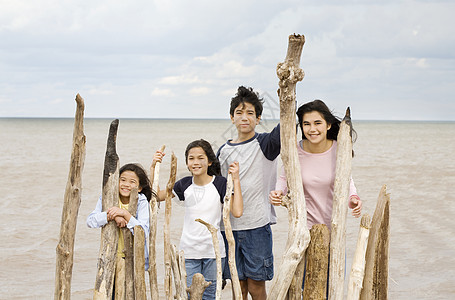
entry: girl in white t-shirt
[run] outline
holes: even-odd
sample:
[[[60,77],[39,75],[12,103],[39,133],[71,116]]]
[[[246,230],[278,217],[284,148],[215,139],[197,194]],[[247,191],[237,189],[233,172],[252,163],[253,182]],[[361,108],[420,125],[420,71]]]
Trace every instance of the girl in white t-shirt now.
[[[184,251],[186,272],[187,272],[187,286],[191,285],[194,274],[201,273],[207,281],[212,281],[211,285],[204,292],[203,299],[215,299],[216,287],[216,258],[211,234],[206,227],[195,220],[199,218],[215,226],[218,230],[219,247],[222,259],[222,265],[224,265],[226,253],[223,239],[219,230],[222,217],[222,211],[226,189],[226,179],[220,175],[220,165],[211,146],[207,141],[201,139],[191,142],[187,147],[185,153],[186,164],[192,175],[183,178],[176,182],[173,189],[173,193],[185,205],[185,212],[184,223],[179,248]],[[232,175],[234,186],[234,193],[230,202],[231,212],[234,217],[240,217],[243,212],[243,201],[240,186],[238,161],[230,165],[229,171]],[[165,154],[158,150],[154,156],[154,162],[161,162]],[[157,194],[160,202],[165,199],[165,191],[160,189]]]

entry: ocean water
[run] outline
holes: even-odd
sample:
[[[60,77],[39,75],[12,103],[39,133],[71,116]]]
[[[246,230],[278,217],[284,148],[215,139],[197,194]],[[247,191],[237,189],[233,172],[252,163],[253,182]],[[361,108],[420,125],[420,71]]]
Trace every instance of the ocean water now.
[[[364,211],[372,215],[381,186],[385,184],[391,196],[389,283],[389,299],[455,299],[455,122],[389,122],[353,121],[358,137],[354,145],[355,155],[352,172],[359,194],[364,202]],[[59,237],[63,200],[68,174],[72,143],[73,119],[0,119],[0,169],[2,173],[0,184],[1,233],[0,254],[0,299],[53,299],[55,275],[55,250]],[[193,140],[203,138],[211,142],[215,150],[236,132],[228,120],[143,120],[121,119],[117,137],[117,149],[121,165],[128,162],[140,162],[148,171],[154,151],[165,143],[167,156],[161,168],[160,186],[164,187],[169,177],[169,157],[173,151],[178,159],[178,178],[189,175],[184,163],[184,151],[187,144]],[[86,157],[82,176],[83,188],[75,241],[72,292],[72,299],[91,299],[94,285],[101,230],[86,228],[85,219],[94,208],[102,186],[102,174],[108,129],[111,119],[85,119],[84,124],[86,139]],[[273,225],[275,264],[278,268],[287,237],[287,212],[285,208],[277,208],[278,224]],[[159,284],[164,299],[162,286],[164,281],[163,242],[164,207],[159,210],[157,242]],[[360,220],[349,216],[347,226],[347,275],[355,248]],[[172,209],[171,242],[178,245],[183,219],[183,208],[175,205]],[[264,121],[257,131],[270,130],[277,121]],[[231,299],[230,288],[223,290],[223,299]]]

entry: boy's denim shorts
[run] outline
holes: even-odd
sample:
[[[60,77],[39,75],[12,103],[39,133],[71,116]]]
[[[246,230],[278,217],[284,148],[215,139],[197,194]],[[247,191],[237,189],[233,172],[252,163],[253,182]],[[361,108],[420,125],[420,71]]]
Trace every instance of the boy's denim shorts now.
[[[272,280],[274,274],[273,265],[273,255],[272,251],[273,245],[272,236],[272,232],[269,224],[258,228],[247,230],[233,231],[235,242],[235,254],[236,264],[239,280],[245,280],[248,278],[258,281],[265,281]],[[228,261],[226,261],[225,267],[223,273],[223,279],[231,279]],[[228,258],[228,242],[223,231],[222,233],[226,249],[226,258]]]

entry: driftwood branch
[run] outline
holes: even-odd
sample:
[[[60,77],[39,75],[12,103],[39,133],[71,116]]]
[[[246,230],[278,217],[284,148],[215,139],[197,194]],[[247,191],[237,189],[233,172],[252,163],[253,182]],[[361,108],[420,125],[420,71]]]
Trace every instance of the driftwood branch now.
[[[64,198],[64,202],[62,212],[62,216],[59,241],[56,250],[56,270],[54,299],[70,299],[71,295],[71,287],[73,260],[74,244],[77,221],[77,217],[81,201],[81,197],[82,181],[81,177],[84,165],[86,146],[86,138],[84,134],[83,120],[84,118],[84,100],[78,93],[75,98],[77,105],[73,133],[73,142],[69,172]]]
[[[158,202],[157,198],[157,194],[159,183],[159,179],[160,167],[161,163],[157,162],[156,163],[152,162],[150,169],[150,182],[152,185],[152,189],[153,193],[150,201],[150,221],[149,244],[149,270],[148,268],[149,278],[151,299],[159,299],[159,294],[157,278],[156,253],[156,244],[157,222]],[[159,149],[163,152],[165,148],[165,144]]]
[[[300,58],[305,40],[304,35],[290,35],[289,40],[288,51],[284,62],[277,65],[277,75],[279,79],[280,117],[281,151],[281,155],[288,183],[289,195],[291,200],[288,206],[289,224],[288,240],[284,251],[282,263],[277,273],[272,282],[272,286],[269,295],[269,299],[284,299],[287,293],[296,269],[304,254],[304,252],[308,245],[310,237],[307,227],[306,209],[297,149],[295,116],[296,96],[295,88],[297,82],[302,80],[304,76],[304,72],[299,66]]]
[[[126,299],[134,299],[134,280],[135,282],[134,273],[134,250],[133,235],[129,229],[125,227],[121,229],[123,234],[124,244],[124,249],[123,251],[125,255],[124,263],[125,265],[125,281],[122,285],[125,289]],[[138,190],[136,187],[131,190],[129,203],[128,206],[128,211],[132,216],[136,217],[137,208],[138,202]],[[116,279],[116,291],[118,285]],[[124,298],[119,297],[123,300]]]
[[[346,220],[348,208],[349,196],[349,189],[351,174],[352,150],[352,139],[351,134],[352,130],[350,114],[350,110],[348,107],[345,117],[341,123],[337,139],[336,172],[334,185],[333,206],[331,225],[331,232],[329,274],[329,300],[343,299],[344,295],[345,259],[346,229]]]
[[[171,259],[172,269],[174,276],[174,282],[176,290],[175,299],[177,300],[181,300],[188,299],[186,289],[187,289],[186,280],[186,271],[182,274],[182,269],[180,265],[182,262],[182,260],[184,264],[184,259],[185,258],[181,259],[180,255],[183,255],[183,251],[179,253],[175,245],[171,245],[170,251]]]
[[[327,281],[330,235],[328,227],[324,224],[316,224],[310,229],[311,241],[308,248],[306,257],[307,261],[305,280],[303,295],[303,299],[326,299]]]
[[[115,221],[109,221],[101,230],[101,239],[98,263],[98,271],[96,277],[94,292],[94,299],[111,299],[113,290],[113,280],[115,273],[115,265],[117,253],[118,237],[118,231]],[[102,211],[105,211],[111,207],[118,206],[119,163],[119,159],[116,150],[116,139],[119,121],[116,119],[111,123],[108,138],[104,166],[103,182],[102,205]]]
[[[389,224],[390,194],[386,193],[386,186],[384,185],[381,189],[374,214],[372,219],[366,254],[365,275],[364,274],[363,288],[361,294],[360,299],[370,300],[371,299],[388,299],[388,274],[390,226]]]
[[[164,285],[165,289],[166,299],[171,300],[173,299],[172,291],[171,266],[171,262],[170,249],[171,245],[170,240],[170,223],[172,204],[172,191],[175,183],[176,177],[177,163],[177,159],[173,152],[171,158],[170,177],[166,188],[165,207],[165,213],[164,236],[164,251],[165,273],[165,280]]]
[[[217,273],[216,290],[216,294],[215,299],[217,300],[221,299],[222,283],[222,271],[221,256],[220,252],[218,234],[217,236],[218,229],[214,226],[213,225],[206,222],[201,219],[194,220],[206,226],[212,236],[212,240],[213,242],[215,255],[216,259]]]
[[[234,299],[242,299],[242,293],[240,283],[236,266],[235,255],[235,240],[232,232],[232,228],[230,220],[230,204],[233,188],[233,184],[232,175],[228,173],[227,181],[227,185],[223,208],[223,221],[225,230],[225,234],[228,245],[228,263],[231,275],[231,279],[234,297]]]
[[[362,285],[364,276],[365,266],[365,257],[367,248],[371,218],[367,213],[362,216],[359,232],[357,244],[353,260],[350,274],[349,278],[347,300],[358,300],[360,297],[360,293],[362,289]]]
[[[212,283],[210,282],[205,281],[204,277],[201,273],[197,273],[193,276],[191,285],[187,290],[187,291],[190,295],[190,299],[193,300],[201,300],[204,292],[207,287]]]
[[[145,270],[145,255],[144,251],[145,245],[145,233],[143,228],[139,225],[134,227],[134,283],[135,299],[140,300],[146,300]]]

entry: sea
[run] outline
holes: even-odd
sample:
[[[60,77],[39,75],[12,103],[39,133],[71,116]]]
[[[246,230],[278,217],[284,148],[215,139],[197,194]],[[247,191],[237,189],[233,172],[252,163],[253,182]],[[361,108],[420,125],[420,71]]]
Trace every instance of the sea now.
[[[354,121],[353,125],[358,135],[354,145],[355,156],[352,162],[352,175],[363,204],[363,212],[373,215],[380,189],[385,184],[391,197],[388,294],[390,299],[455,299],[455,122],[381,121]],[[62,210],[71,156],[74,119],[0,118],[0,195],[0,225],[0,299],[53,299],[55,279],[56,249],[59,238]],[[160,186],[164,187],[169,178],[169,164],[171,153],[176,154],[178,161],[177,179],[189,175],[184,162],[184,150],[189,142],[202,138],[210,142],[216,151],[225,141],[236,134],[231,120],[135,119],[120,119],[117,138],[117,151],[121,165],[130,162],[138,162],[148,170],[155,151],[165,144],[166,156],[160,171]],[[71,291],[72,299],[92,299],[100,241],[100,230],[87,228],[85,220],[94,207],[101,192],[104,159],[108,132],[112,119],[87,119],[83,120],[86,139],[85,163],[82,175],[82,198],[77,221]],[[278,223],[272,226],[274,243],[275,271],[279,268],[287,238],[288,224],[286,208],[277,207]],[[360,220],[348,215],[346,253],[346,283],[348,278],[358,236]],[[164,281],[163,244],[164,205],[159,209],[157,234],[158,272],[161,298],[164,299],[163,285]],[[172,208],[171,229],[171,243],[178,245],[183,223],[183,208],[175,204]],[[257,128],[258,132],[269,131],[277,124],[277,120],[264,120]],[[223,289],[222,299],[231,299],[231,288]]]

